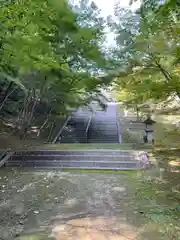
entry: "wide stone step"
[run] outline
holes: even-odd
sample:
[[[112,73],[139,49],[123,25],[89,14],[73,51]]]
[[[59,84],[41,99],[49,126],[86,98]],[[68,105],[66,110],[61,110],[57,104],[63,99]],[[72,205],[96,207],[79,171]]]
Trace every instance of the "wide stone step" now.
[[[109,163],[109,161],[100,162],[96,161],[50,161],[40,161],[36,160],[38,161],[22,161],[24,162],[16,161],[12,161],[8,162],[6,166],[11,167],[29,167],[44,168],[48,167],[49,168],[78,168],[103,169],[139,169],[140,167],[139,163],[136,161],[113,162]]]
[[[98,126],[98,128],[94,128],[93,130],[91,129],[88,130],[91,132],[100,132],[104,133],[104,131],[108,132],[108,133],[112,132],[110,131],[117,132],[117,128],[113,126],[112,127],[102,126]]]
[[[118,138],[116,137],[117,138],[113,137],[115,138],[110,137],[112,138],[108,137],[102,138],[103,137],[95,138],[90,138],[92,137],[88,138],[88,143],[90,141],[95,143],[100,141],[104,143],[109,143],[110,140],[112,144],[113,143],[118,143]]]
[[[92,126],[96,126],[99,125],[97,126],[104,125],[104,126],[111,125],[116,125],[117,123],[117,121],[115,120],[110,121],[112,120],[107,120],[107,119],[104,121],[100,121],[92,120],[91,123]]]
[[[102,149],[99,149],[95,150],[44,150],[26,151],[20,151],[15,153],[14,156],[29,155],[36,155],[34,156],[41,155],[51,155],[49,156],[56,155],[80,155],[85,156],[83,155],[90,156],[95,156],[100,155],[107,156],[105,155],[117,156],[121,155],[132,156],[137,156],[139,152],[140,151],[126,150],[112,150],[106,149],[108,150]]]
[[[62,138],[61,141],[60,141],[56,143],[69,144],[74,144],[72,143],[78,144],[85,143],[86,142],[85,138],[83,141],[83,139],[75,138]]]
[[[111,139],[115,140],[113,139],[117,139],[117,135],[98,135],[92,134],[94,135],[89,135],[89,138],[92,139],[105,139],[105,141],[108,137],[110,141],[110,139]]]
[[[117,124],[115,123],[107,123],[106,121],[106,124],[101,124],[91,125],[90,128],[97,129],[100,127],[101,128],[107,128],[105,129],[113,128],[117,128]]]
[[[101,144],[106,143],[110,143],[108,142],[113,143],[117,143],[120,141],[117,139],[108,139],[110,138],[104,139],[90,139],[92,138],[88,139],[88,143],[103,143]]]
[[[103,132],[101,131],[95,131],[91,132],[90,130],[89,135],[91,136],[95,136],[93,137],[98,136],[102,136],[106,137],[106,136],[110,137],[114,137],[118,135],[117,132],[118,131],[110,131],[104,130]]]
[[[97,161],[95,160],[102,161],[110,161],[108,162],[117,161],[125,161],[134,160],[134,156],[126,155],[104,155],[106,156],[102,155],[96,154],[98,155],[89,156],[91,155],[51,155],[30,155],[18,156],[14,156],[12,157],[12,161],[36,161],[34,160],[43,161],[51,161],[55,160],[59,161],[63,160],[68,161]]]

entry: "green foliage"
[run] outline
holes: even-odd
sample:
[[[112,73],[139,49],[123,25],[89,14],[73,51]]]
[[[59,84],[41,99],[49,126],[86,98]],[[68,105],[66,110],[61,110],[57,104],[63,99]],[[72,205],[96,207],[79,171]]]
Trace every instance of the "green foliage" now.
[[[103,40],[103,20],[99,15],[99,11],[94,3],[88,4],[82,0],[79,6],[73,6],[69,4],[67,0],[32,0],[22,1],[18,0],[1,3],[0,14],[0,23],[1,27],[0,36],[0,70],[1,74],[0,85],[2,98],[0,104],[5,108],[11,105],[11,110],[18,114],[29,111],[33,113],[34,106],[45,102],[47,113],[51,109],[53,113],[65,115],[71,108],[75,108],[90,101],[91,96],[98,94],[97,90],[104,82],[98,79],[97,75],[97,71],[106,71],[106,66],[107,62],[101,53],[100,45]],[[18,87],[18,102],[14,103],[13,97],[10,91]],[[12,110],[12,105],[16,106],[16,111]],[[9,90],[8,83],[13,83]]]
[[[117,6],[116,11],[119,21],[117,24],[111,24],[115,30],[117,36],[116,41],[117,45],[114,51],[114,56],[116,65],[119,68],[124,69],[122,73],[117,75],[116,81],[117,85],[117,91],[119,91],[119,95],[121,95],[121,91],[127,92],[127,100],[131,99],[134,101],[142,103],[150,99],[161,101],[165,99],[169,96],[176,95],[180,97],[180,75],[179,68],[180,60],[179,41],[180,33],[179,29],[180,23],[180,17],[179,19],[180,10],[178,1],[143,1],[140,9],[135,13],[134,13],[127,9],[122,9]]]
[[[178,221],[180,216],[179,212],[180,206],[174,195],[174,199],[170,188],[169,187],[169,182],[165,183],[159,180],[152,176],[149,176],[149,180],[145,178],[144,181],[142,178],[138,180],[138,184],[136,187],[136,195],[134,200],[137,204],[137,208],[144,214],[144,217],[155,223],[161,231],[163,233],[167,236],[174,236],[174,239],[178,239],[180,235],[180,229],[178,225]]]

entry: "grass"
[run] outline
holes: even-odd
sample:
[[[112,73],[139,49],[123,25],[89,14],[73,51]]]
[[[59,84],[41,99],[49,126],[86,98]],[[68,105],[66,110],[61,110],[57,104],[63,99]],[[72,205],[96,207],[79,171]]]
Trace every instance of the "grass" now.
[[[160,231],[164,234],[164,239],[180,239],[180,229],[178,225],[180,206],[180,142],[180,130],[174,123],[180,121],[180,114],[172,115],[163,113],[155,115],[156,124],[154,126],[154,132],[155,144],[152,149],[148,149],[158,162],[159,168],[152,169],[140,174],[139,180],[134,174],[130,180],[129,188],[136,189],[134,196],[134,204],[144,217],[150,220],[157,228]],[[123,123],[122,126],[124,134],[123,140],[127,142],[139,142],[142,138],[139,133],[139,140],[138,138],[138,134],[133,134],[127,131],[129,125],[129,121],[133,119],[133,115],[127,119],[120,113],[120,120]],[[160,168],[164,169],[164,173],[160,172],[159,167]],[[139,131],[138,128],[135,133]],[[152,233],[150,230],[150,237]],[[133,177],[135,177],[133,181]]]
[[[167,171],[171,171],[172,169],[173,168],[177,170],[179,169],[180,171],[179,165],[180,167],[180,131],[178,127],[174,124],[173,123],[174,120],[180,120],[180,115],[175,115],[177,116],[171,115],[170,116],[163,114],[160,115],[156,115],[156,121],[154,134],[155,140],[155,146],[153,150],[153,153],[156,157],[158,159],[159,165],[161,168],[165,168]],[[171,164],[173,165],[171,168]]]
[[[163,148],[180,148],[180,132],[179,128],[177,128],[175,124],[172,123],[174,118],[174,120],[180,119],[180,117],[179,115],[175,116],[157,115],[156,117],[156,121],[154,134],[156,142],[156,146],[160,148],[160,147]]]
[[[67,169],[65,168],[61,171],[70,172],[86,173],[93,173],[108,174],[113,174],[126,175],[130,177],[133,176],[133,177],[136,176],[139,171],[139,170],[130,171],[128,170],[129,171],[122,170],[124,171],[120,170],[111,170],[95,169],[75,169],[77,168]]]
[[[168,176],[164,176],[164,179],[159,178],[157,170],[156,169],[156,174],[152,175],[152,169],[151,172],[144,172],[138,180],[135,176],[135,180],[130,180],[131,184],[130,187],[136,189],[134,196],[134,205],[141,214],[153,224],[158,228],[156,229],[164,235],[164,239],[180,239],[180,230],[179,226],[180,210],[180,192],[173,193],[173,186],[174,184],[171,177],[171,181],[166,181]],[[175,180],[179,183],[178,179]]]
[[[99,149],[112,149],[127,150],[132,149],[132,145],[128,145],[112,144],[46,144],[42,147],[48,149],[65,150],[82,150]]]
[[[98,149],[121,150],[145,150],[150,151],[148,150],[152,148],[153,147],[145,145],[141,144],[142,145],[130,144],[46,144],[40,147],[44,149],[55,150],[94,150]]]

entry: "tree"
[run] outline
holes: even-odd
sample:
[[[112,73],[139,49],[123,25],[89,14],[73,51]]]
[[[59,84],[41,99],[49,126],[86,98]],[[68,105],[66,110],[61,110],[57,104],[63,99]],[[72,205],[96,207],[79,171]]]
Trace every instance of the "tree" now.
[[[167,95],[176,94],[180,97],[179,92],[180,92],[179,85],[180,78],[178,73],[179,63],[179,36],[180,32],[178,31],[180,22],[178,18],[180,11],[178,7],[178,3],[175,3],[175,1],[168,1],[168,2],[155,8],[155,11],[151,10],[151,17],[148,16],[147,11],[150,14],[147,8],[142,7],[141,12],[141,25],[142,33],[138,36],[137,41],[137,46],[141,45],[140,52],[144,50],[147,55],[149,59],[149,65],[150,65],[159,70],[164,79],[160,82],[165,85]]]
[[[161,100],[165,99],[169,96],[175,95],[180,96],[179,54],[179,10],[179,3],[176,1],[169,1],[165,2],[159,1],[143,1],[140,9],[134,13],[128,9],[121,9],[121,13],[116,6],[116,10],[119,21],[112,26],[115,28],[117,46],[114,52],[117,66],[123,70],[118,76],[117,80],[119,85],[124,87],[129,91],[135,91],[138,99],[139,99],[138,94],[144,95],[142,101],[149,99]],[[126,13],[126,18],[124,21],[122,12]]]
[[[16,113],[21,121],[24,135],[32,124],[37,107],[42,104],[47,106],[44,112],[44,116],[51,114],[65,115],[71,108],[75,108],[89,100],[90,96],[103,84],[102,80],[98,78],[98,70],[106,72],[106,67],[107,61],[101,53],[100,45],[103,39],[103,35],[102,18],[99,17],[99,12],[95,4],[85,5],[83,0],[79,8],[72,7],[66,0],[59,1],[53,0],[29,0],[25,1],[12,1],[1,3],[0,14],[1,27],[0,40],[0,52],[1,56],[0,63],[0,70],[2,77],[0,83],[7,85],[3,90],[3,97],[1,100],[1,107],[7,108],[7,97],[10,99],[17,91],[13,92],[11,96],[9,94],[13,90],[18,88],[19,97],[15,107]]]

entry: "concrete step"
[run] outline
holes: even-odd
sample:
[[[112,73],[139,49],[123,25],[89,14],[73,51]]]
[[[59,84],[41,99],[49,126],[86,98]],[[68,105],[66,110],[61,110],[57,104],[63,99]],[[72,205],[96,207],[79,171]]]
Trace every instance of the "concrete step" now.
[[[76,143],[76,139],[71,137],[64,137],[66,138],[61,138],[60,143],[70,143],[68,144]],[[58,140],[57,143],[59,143]],[[78,143],[80,143],[79,140]]]
[[[106,138],[112,139],[110,138],[114,139],[117,138],[118,135],[116,134],[111,134],[113,133],[109,134],[102,134],[104,135],[100,134],[98,134],[92,133],[94,134],[89,134],[89,138],[95,139],[98,138],[98,139],[101,138],[103,139]]]
[[[115,161],[125,161],[134,160],[134,156],[124,155],[103,155],[97,155],[99,154],[91,156],[89,155],[51,155],[30,155],[18,156],[14,156],[12,157],[12,161],[37,161],[35,160],[42,161],[55,161],[87,161],[106,161],[110,162]]]
[[[89,137],[88,139],[88,143],[90,140],[93,144],[94,141],[94,143],[98,142],[107,143],[108,145],[109,141],[112,141],[111,144],[115,143],[119,143],[117,142],[118,140],[118,138],[113,138],[115,137],[112,138],[111,136],[111,138],[107,136],[107,137],[102,138],[102,137],[97,138],[93,138]]]
[[[60,143],[85,143],[86,141],[86,137],[83,137],[79,138],[81,137],[71,136],[65,136],[67,137],[62,137],[60,141]]]
[[[139,169],[140,167],[139,163],[136,161],[132,162],[134,161],[115,162],[114,161],[110,163],[109,161],[100,162],[98,161],[41,161],[35,160],[37,161],[22,161],[24,162],[16,161],[9,161],[6,166],[11,167],[25,167],[48,168],[80,168],[87,169],[85,168],[96,169]]]
[[[90,127],[90,130],[95,131],[101,131],[105,130],[107,131],[110,130],[108,131],[115,130],[117,131],[117,126],[115,125],[97,125],[93,127]]]
[[[106,122],[105,124],[101,124],[91,125],[90,127],[94,128],[92,129],[97,129],[98,130],[100,128],[106,128],[110,129],[111,128],[115,128],[113,129],[117,128],[117,124],[115,123],[110,123],[110,124]]]
[[[94,122],[92,119],[91,126],[92,126],[96,128],[98,127],[96,126],[108,126],[106,125],[111,126],[116,126],[117,122],[115,121],[108,121],[106,120],[102,122],[102,121],[99,122],[94,120]]]
[[[72,117],[68,123],[66,127],[62,132],[61,136],[61,140],[58,140],[58,142],[65,143],[86,143],[86,132],[85,134],[86,129],[89,119],[90,115],[89,114],[85,114],[81,113],[82,114],[76,113],[74,113]]]
[[[60,169],[67,168],[90,169],[100,169],[123,170],[134,170],[142,168],[141,163],[137,158],[139,152],[131,150],[110,150],[99,149],[95,150],[46,150],[26,151],[22,151],[17,153],[7,162],[6,167],[29,167],[42,168],[40,169],[47,168]]]
[[[66,155],[66,156],[70,155],[95,156],[100,155],[104,156],[108,155],[113,156],[125,155],[128,156],[138,156],[136,155],[140,152],[139,151],[131,150],[117,150],[105,149],[87,150],[45,150],[41,149],[43,150],[38,150],[30,151],[26,150],[17,152],[14,154],[14,156],[31,155],[35,156],[40,155],[52,156],[55,155]]]
[[[110,138],[104,139],[93,139],[89,138],[88,141],[88,143],[97,143],[101,144],[105,143],[105,144],[110,142],[111,143],[117,143],[120,141],[117,139],[108,139]]]
[[[117,138],[118,134],[117,136],[117,133],[113,134],[111,131],[108,135],[108,133],[106,134],[98,133],[94,133],[90,134],[92,133],[89,134],[89,138],[96,138],[94,139],[99,138],[108,138],[106,137],[111,138]]]

